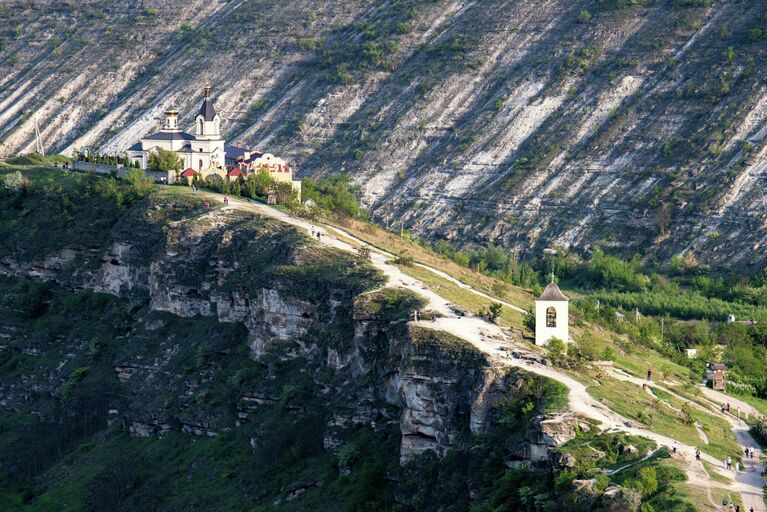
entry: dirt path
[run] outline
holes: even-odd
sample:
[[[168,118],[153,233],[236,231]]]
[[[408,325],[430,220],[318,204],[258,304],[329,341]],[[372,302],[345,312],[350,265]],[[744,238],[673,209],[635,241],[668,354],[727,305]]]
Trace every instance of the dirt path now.
[[[508,342],[500,327],[477,317],[459,317],[449,308],[449,302],[431,290],[418,280],[406,275],[395,266],[386,262],[394,256],[362,242],[358,242],[370,248],[372,264],[388,278],[387,286],[406,288],[427,300],[427,308],[438,312],[444,316],[433,322],[417,322],[422,326],[446,331],[469,342],[486,354],[490,362],[502,366],[514,366],[559,382],[569,389],[568,404],[571,411],[600,422],[604,431],[619,431],[653,440],[660,446],[672,446],[676,441],[680,456],[690,463],[694,460],[695,448],[642,427],[612,411],[589,395],[585,385],[559,370],[533,361],[512,356],[512,350],[527,350],[526,347]],[[758,512],[767,512],[763,498],[760,453],[747,469],[735,475],[734,485],[744,498],[747,510],[750,505]],[[311,237],[311,230],[320,226],[260,203],[231,199],[228,208],[243,210],[277,219],[306,231]],[[322,244],[347,252],[357,252],[357,248],[351,244],[327,233],[327,229],[323,229]],[[739,424],[734,429],[738,441],[756,446],[745,428]],[[702,458],[718,469],[720,461],[703,452]],[[357,241],[352,235],[342,232],[342,236]],[[713,482],[709,479],[701,484],[713,487]],[[220,201],[220,196],[210,195],[212,201]],[[700,473],[689,476],[703,480]],[[466,287],[472,293],[482,293]],[[436,273],[440,271],[426,267]],[[723,473],[730,478],[734,475]]]
[[[464,283],[458,279],[445,272],[430,266],[420,263],[414,263],[415,266],[431,272],[440,277],[475,295],[497,302],[513,310],[526,314],[529,313],[525,309],[505,301],[496,297],[491,296]],[[393,254],[371,245],[339,227],[333,226],[332,229],[340,234],[344,237],[349,239],[360,245],[368,248],[373,252],[377,252],[386,256],[392,259],[397,256]]]

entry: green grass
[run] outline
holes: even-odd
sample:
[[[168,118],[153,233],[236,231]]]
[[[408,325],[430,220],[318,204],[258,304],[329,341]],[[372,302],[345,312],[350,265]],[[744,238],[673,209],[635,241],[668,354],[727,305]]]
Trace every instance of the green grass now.
[[[684,424],[678,413],[665,405],[665,403],[676,409],[683,408],[683,402],[660,390],[656,390],[660,399],[655,399],[643,391],[640,386],[610,378],[603,378],[602,385],[587,387],[588,393],[607,405],[613,410],[626,417],[649,426],[652,430],[692,446],[700,446],[702,450],[718,458],[730,456],[737,460],[741,451],[727,422],[721,419],[690,407],[691,414],[701,425],[709,440],[709,444],[704,444],[693,425]]]
[[[475,294],[460,287],[456,284],[433,273],[428,270],[414,266],[399,265],[400,270],[404,273],[422,282],[436,293],[451,302],[461,306],[473,314],[484,308],[487,308],[492,301]],[[503,305],[501,312],[500,321],[502,325],[522,326],[524,315]]]

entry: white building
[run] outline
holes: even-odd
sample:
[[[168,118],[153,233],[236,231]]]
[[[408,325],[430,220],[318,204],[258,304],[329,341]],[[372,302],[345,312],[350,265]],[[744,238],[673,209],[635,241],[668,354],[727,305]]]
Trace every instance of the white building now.
[[[127,154],[131,161],[139,161],[142,169],[147,169],[149,154],[158,148],[177,152],[183,162],[183,169],[191,168],[205,175],[216,170],[220,174],[225,174],[225,141],[220,132],[221,117],[216,112],[210,95],[211,89],[210,85],[206,85],[204,89],[204,98],[198,114],[195,119],[195,131],[194,135],[181,131],[178,125],[178,111],[174,110],[165,111],[165,124],[160,131],[141,139],[141,141],[128,149]]]
[[[541,346],[547,345],[552,338],[556,338],[560,339],[566,343],[570,342],[568,322],[568,315],[569,301],[561,292],[557,285],[552,281],[546,287],[541,295],[535,302],[535,313],[536,317],[535,328],[535,344]]]

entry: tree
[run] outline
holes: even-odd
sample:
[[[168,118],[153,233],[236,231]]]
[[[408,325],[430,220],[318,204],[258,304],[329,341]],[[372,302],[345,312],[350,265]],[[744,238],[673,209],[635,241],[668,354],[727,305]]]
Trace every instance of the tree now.
[[[123,162],[123,166],[127,168],[131,166],[131,163],[129,158],[127,154],[124,157]]]
[[[273,181],[268,170],[264,166],[258,170],[258,172],[252,177],[255,189],[255,193],[262,196],[266,194],[268,190],[273,183]]]
[[[489,312],[488,319],[495,324],[500,316],[502,308],[502,304],[497,302],[491,302],[489,306]]]
[[[130,186],[135,195],[140,198],[147,196],[152,190],[154,186],[153,180],[145,175],[141,169],[132,169],[122,177]]]
[[[148,169],[154,171],[171,171],[180,170],[183,166],[183,162],[176,152],[161,148],[157,148],[156,150],[149,153],[148,164]]]
[[[552,337],[549,341],[547,346],[548,352],[548,357],[555,366],[561,360],[565,354],[566,346],[564,341],[556,337]]]

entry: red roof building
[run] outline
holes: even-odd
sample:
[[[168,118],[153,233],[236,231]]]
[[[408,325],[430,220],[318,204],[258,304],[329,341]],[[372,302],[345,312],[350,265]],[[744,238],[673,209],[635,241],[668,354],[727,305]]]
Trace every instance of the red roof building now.
[[[199,173],[192,168],[191,167],[186,169],[179,175],[182,177],[194,177],[195,175],[199,175]]]

